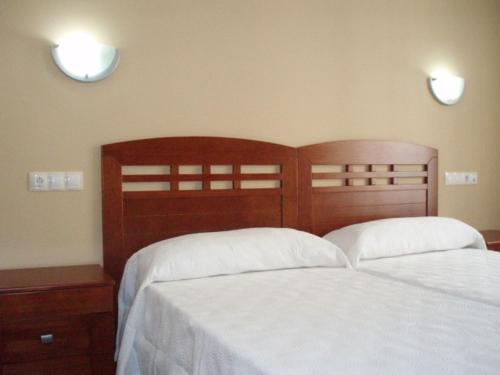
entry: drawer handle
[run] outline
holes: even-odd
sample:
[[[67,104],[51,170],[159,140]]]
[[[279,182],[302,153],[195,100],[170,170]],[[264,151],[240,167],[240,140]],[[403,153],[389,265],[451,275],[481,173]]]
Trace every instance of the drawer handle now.
[[[53,339],[53,334],[44,334],[46,335],[41,335],[40,338],[42,344],[48,344],[52,343],[54,338]]]

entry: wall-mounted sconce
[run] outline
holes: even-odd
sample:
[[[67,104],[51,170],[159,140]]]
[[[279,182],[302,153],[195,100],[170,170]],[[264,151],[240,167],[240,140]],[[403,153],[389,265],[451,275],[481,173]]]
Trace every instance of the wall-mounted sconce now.
[[[429,83],[430,89],[432,93],[436,100],[443,104],[448,105],[452,105],[458,102],[462,96],[464,91],[464,78],[447,74],[441,74],[429,78]]]
[[[84,82],[92,82],[104,79],[110,75],[117,68],[120,58],[119,51],[113,47],[98,43],[88,36],[81,34],[76,34],[51,47],[52,56],[56,65],[68,76],[76,80]]]

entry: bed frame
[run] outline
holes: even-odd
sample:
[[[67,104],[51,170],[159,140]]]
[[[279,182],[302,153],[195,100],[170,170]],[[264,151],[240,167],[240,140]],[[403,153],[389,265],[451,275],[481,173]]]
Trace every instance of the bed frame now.
[[[330,230],[346,225],[374,219],[392,217],[437,215],[437,150],[428,147],[399,142],[369,141],[344,141],[325,143],[295,148],[264,142],[239,139],[208,137],[173,137],[130,141],[102,146],[102,188],[104,267],[119,283],[127,259],[136,251],[153,242],[188,233],[234,229],[248,227],[288,227],[297,228],[321,235]],[[138,166],[147,166],[155,171],[137,173]]]

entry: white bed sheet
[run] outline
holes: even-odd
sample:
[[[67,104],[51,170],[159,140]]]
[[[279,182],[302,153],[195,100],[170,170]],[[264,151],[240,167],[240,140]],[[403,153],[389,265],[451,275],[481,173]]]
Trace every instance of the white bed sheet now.
[[[407,255],[396,257],[361,261],[357,269],[376,276],[394,279],[421,287],[428,288],[475,301],[500,307],[500,253],[478,249],[458,249],[453,250]]]
[[[144,288],[144,309],[137,309],[130,315],[125,335],[135,334],[131,351],[119,359],[119,374],[239,374],[288,374],[498,374],[500,367],[500,308],[351,270],[323,268],[259,272],[184,281],[156,283]]]

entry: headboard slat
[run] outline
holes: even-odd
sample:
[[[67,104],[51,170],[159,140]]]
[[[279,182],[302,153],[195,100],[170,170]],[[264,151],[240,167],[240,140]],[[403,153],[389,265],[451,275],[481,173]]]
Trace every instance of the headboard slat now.
[[[341,186],[317,187],[313,187],[312,190],[315,193],[323,193],[348,192],[352,192],[356,191],[360,192],[367,191],[376,191],[415,190],[423,190],[427,191],[428,187],[428,184],[408,184],[404,185],[392,184],[386,185],[363,185],[355,186],[357,185]]]
[[[282,173],[270,173],[266,174],[262,173],[234,174],[208,174],[190,174],[178,175],[180,174],[172,175],[149,174],[131,175],[122,175],[122,182],[167,182],[190,181],[201,181],[205,182],[214,181],[233,180],[235,177],[239,180],[282,180]]]
[[[349,172],[335,173],[337,172],[329,173],[312,173],[312,179],[333,179],[337,178],[341,179],[350,178],[365,178],[388,177],[427,177],[427,172],[420,172],[416,171],[414,172],[403,171],[399,172]]]

